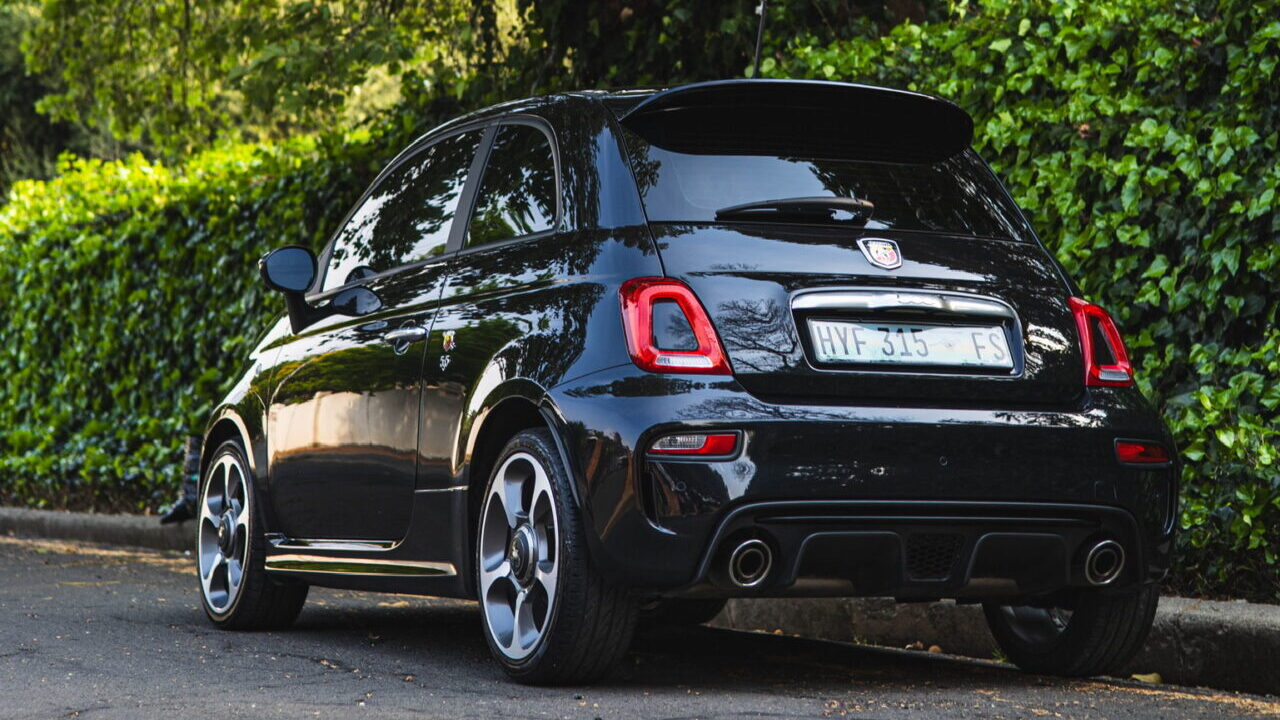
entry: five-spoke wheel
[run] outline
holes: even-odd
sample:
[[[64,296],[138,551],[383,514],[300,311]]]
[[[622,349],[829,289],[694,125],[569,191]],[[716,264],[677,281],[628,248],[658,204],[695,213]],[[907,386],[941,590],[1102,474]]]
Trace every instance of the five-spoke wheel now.
[[[496,659],[510,676],[524,683],[586,683],[604,676],[624,655],[634,630],[637,607],[630,590],[607,582],[590,561],[583,534],[581,513],[574,499],[571,481],[548,429],[528,429],[515,434],[498,457],[482,498],[476,542],[476,579],[486,638]]]
[[[200,502],[198,536],[200,582],[206,604],[216,614],[225,614],[238,597],[242,587],[246,560],[249,552],[249,516],[252,501],[248,492],[244,469],[232,453],[222,454],[211,466]]]
[[[558,577],[558,528],[557,513],[547,472],[536,457],[526,451],[509,455],[499,468],[486,496],[480,532],[480,596],[488,629],[503,654],[513,660],[523,659],[533,652],[543,637],[556,602]]]
[[[257,629],[282,628],[293,622],[304,603],[309,588],[303,583],[276,580],[268,577],[264,568],[265,539],[258,527],[253,477],[241,446],[235,441],[227,441],[217,447],[206,466],[200,497],[197,534],[197,568],[203,605],[209,618],[219,627],[227,629]]]

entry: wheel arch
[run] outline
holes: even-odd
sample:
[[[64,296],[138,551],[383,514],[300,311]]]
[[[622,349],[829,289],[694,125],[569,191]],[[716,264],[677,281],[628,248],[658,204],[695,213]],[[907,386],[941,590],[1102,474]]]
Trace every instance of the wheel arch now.
[[[241,444],[250,466],[250,470],[256,478],[261,476],[255,445],[252,441],[247,426],[237,412],[231,408],[222,408],[213,416],[206,429],[202,444],[200,466],[200,477],[202,478],[214,453],[220,445],[228,440],[238,440]]]
[[[466,548],[466,565],[470,565],[474,555],[474,547],[484,489],[498,457],[509,440],[520,431],[533,428],[544,428],[549,430],[564,467],[573,475],[574,502],[581,508],[578,479],[563,439],[563,419],[540,384],[525,378],[513,378],[493,390],[476,410],[468,409],[467,415],[473,418],[465,433],[466,442],[461,444],[467,489],[466,519],[461,528],[465,534],[458,546]],[[468,572],[466,580],[468,591],[475,593],[473,573]]]

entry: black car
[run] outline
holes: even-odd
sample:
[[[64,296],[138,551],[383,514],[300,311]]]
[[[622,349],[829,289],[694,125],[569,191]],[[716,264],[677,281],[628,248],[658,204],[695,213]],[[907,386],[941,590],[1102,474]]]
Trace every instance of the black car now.
[[[710,619],[730,597],[886,596],[909,602],[945,598],[982,603],[993,633],[1010,660],[1031,671],[1083,676],[1118,669],[1141,645],[1154,614],[1174,535],[1178,478],[1175,447],[1159,416],[1136,388],[1122,339],[1108,313],[1084,299],[970,143],[974,125],[965,112],[946,101],[905,91],[829,82],[719,81],[656,90],[570,93],[504,104],[450,122],[414,142],[386,167],[316,259],[308,249],[286,246],[263,257],[261,273],[289,311],[264,336],[208,427],[203,448],[198,554],[204,607],[216,626],[240,629],[286,626],[298,615],[310,585],[478,599],[492,654],[512,677],[527,682],[581,682],[601,677],[626,651],[637,620],[696,623]]]

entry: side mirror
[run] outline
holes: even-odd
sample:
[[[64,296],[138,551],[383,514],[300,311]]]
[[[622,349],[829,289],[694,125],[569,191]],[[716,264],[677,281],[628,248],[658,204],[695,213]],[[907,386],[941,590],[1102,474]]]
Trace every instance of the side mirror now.
[[[304,294],[314,282],[317,272],[316,258],[310,250],[299,246],[285,246],[272,251],[261,258],[259,262],[260,274],[267,288],[281,292],[284,296],[292,330],[296,334],[325,314],[309,306],[305,301]]]
[[[260,273],[266,285],[271,289],[285,293],[303,293],[312,286],[317,273],[317,265],[315,255],[308,249],[298,246],[285,246],[272,251],[261,258],[259,262]]]
[[[350,316],[362,316],[376,312],[382,308],[382,301],[377,294],[365,287],[356,286],[338,292],[333,298],[331,306],[334,311]]]

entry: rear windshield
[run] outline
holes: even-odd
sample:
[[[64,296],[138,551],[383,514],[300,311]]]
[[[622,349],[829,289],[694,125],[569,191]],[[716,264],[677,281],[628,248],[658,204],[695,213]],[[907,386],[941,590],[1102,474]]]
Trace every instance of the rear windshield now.
[[[807,197],[844,197],[867,201],[875,205],[866,229],[892,229],[948,233],[1028,241],[1030,232],[1017,208],[1009,201],[1000,184],[972,149],[934,163],[899,163],[867,160],[780,156],[772,154],[691,154],[672,151],[650,144],[635,133],[624,130],[637,182],[650,222],[715,222],[717,209],[770,200]]]

